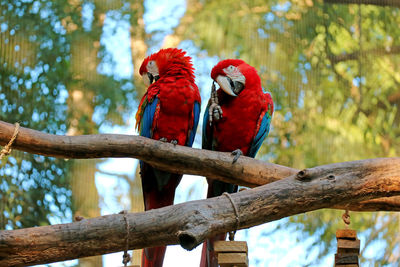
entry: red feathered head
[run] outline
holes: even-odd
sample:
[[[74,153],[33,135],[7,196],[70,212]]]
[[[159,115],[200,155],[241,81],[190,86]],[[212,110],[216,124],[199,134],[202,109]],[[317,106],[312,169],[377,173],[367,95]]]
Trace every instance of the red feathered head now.
[[[259,77],[255,68],[249,65],[242,60],[238,59],[227,59],[221,61],[216,65],[214,67],[211,72],[211,78],[216,81],[224,92],[232,96],[238,96],[241,92],[247,88],[261,88],[261,82]]]
[[[161,78],[165,76],[184,75],[194,83],[194,79],[193,66],[191,61],[191,57],[185,55],[187,53],[180,49],[174,48],[166,48],[168,49],[163,49],[145,58],[139,70],[140,75],[142,76],[146,85],[149,85]]]

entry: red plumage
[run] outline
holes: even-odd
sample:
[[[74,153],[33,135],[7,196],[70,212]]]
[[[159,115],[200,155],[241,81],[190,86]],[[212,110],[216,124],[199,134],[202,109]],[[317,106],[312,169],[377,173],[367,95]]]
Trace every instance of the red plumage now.
[[[244,87],[241,92],[235,96],[230,95],[220,88],[217,92],[219,104],[222,110],[222,118],[217,121],[213,121],[211,126],[207,117],[203,126],[203,148],[226,152],[230,152],[240,149],[244,155],[254,157],[262,142],[269,130],[269,125],[273,112],[273,102],[270,94],[263,92],[260,79],[255,68],[238,59],[228,59],[220,62],[212,69],[211,76],[213,80],[221,82],[218,78],[225,77],[229,77],[228,82],[226,86],[234,86],[234,81],[239,81],[244,83]],[[217,259],[212,247],[215,240],[224,240],[227,236],[223,234],[207,240],[203,245],[200,267],[218,267]],[[207,197],[215,197],[225,192],[232,193],[237,191],[237,186],[217,181],[211,179],[207,179],[209,185]]]
[[[136,125],[139,129],[140,135],[168,142],[175,142],[176,144],[190,146],[192,145],[197,126],[200,109],[200,95],[197,87],[194,81],[194,74],[191,59],[182,50],[174,48],[163,49],[156,53],[151,55],[144,60],[139,71],[143,78],[151,84],[143,97],[139,106],[136,116]],[[169,173],[158,170],[145,163],[141,162],[141,173],[145,210],[155,209],[173,204],[175,190],[181,179],[182,175]],[[163,262],[166,247],[145,248],[142,257],[142,267],[161,267]]]

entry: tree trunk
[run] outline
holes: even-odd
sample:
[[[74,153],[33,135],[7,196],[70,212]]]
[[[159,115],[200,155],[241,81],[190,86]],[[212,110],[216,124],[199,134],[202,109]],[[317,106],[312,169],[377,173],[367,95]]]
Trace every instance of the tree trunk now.
[[[100,77],[97,71],[100,60],[98,56],[100,45],[100,38],[104,22],[106,9],[104,1],[97,1],[93,12],[94,16],[90,34],[81,27],[78,27],[74,33],[71,45],[71,69],[74,82],[69,85],[68,111],[70,123],[68,134],[73,135],[89,134],[97,132],[97,127],[92,119],[94,111],[93,102],[95,93],[87,85],[94,84],[99,81]],[[97,160],[72,160],[69,175],[71,183],[73,217],[80,216],[87,218],[100,217],[99,197],[95,182],[95,177]],[[79,265],[83,267],[97,267],[102,266],[102,257],[91,257],[79,260]]]

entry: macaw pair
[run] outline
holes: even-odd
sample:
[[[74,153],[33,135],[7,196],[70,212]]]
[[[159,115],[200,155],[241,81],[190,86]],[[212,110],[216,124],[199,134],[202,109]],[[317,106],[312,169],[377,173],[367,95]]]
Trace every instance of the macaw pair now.
[[[267,93],[263,93],[261,82],[256,70],[242,60],[234,59],[228,59],[220,62],[212,69],[211,77],[221,87],[213,95],[204,114],[202,146],[205,149],[228,152],[235,154],[234,163],[240,155],[254,157],[269,131],[273,110],[273,104],[271,96]],[[144,60],[139,71],[148,89],[141,101],[136,116],[136,120],[140,135],[157,140],[191,147],[194,141],[197,127],[199,121],[201,100],[199,90],[195,83],[194,71],[191,59],[186,53],[179,49],[168,48],[151,55]],[[165,172],[154,168],[146,163],[140,161],[143,194],[145,210],[159,208],[173,204],[175,190],[183,175]],[[144,248],[142,258],[142,267],[162,267],[166,247]],[[219,239],[226,239],[224,234],[204,242],[200,267],[212,267],[217,266],[217,260],[213,251],[213,241]],[[232,193],[237,191],[237,186],[211,179],[207,179],[209,185],[207,197],[219,196],[224,192]]]

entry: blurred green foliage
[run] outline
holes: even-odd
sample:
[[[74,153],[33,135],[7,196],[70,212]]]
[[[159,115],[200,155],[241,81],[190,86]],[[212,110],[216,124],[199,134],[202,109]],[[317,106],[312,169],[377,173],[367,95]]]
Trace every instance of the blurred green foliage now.
[[[72,125],[82,133],[97,133],[100,126],[105,123],[111,124],[122,123],[122,116],[128,112],[128,102],[133,100],[134,94],[133,86],[130,81],[116,77],[111,74],[97,74],[97,64],[102,60],[112,63],[99,41],[102,30],[101,25],[84,25],[84,18],[82,14],[82,6],[90,4],[97,13],[100,9],[92,1],[72,2],[67,0],[55,1],[42,0],[38,1],[21,0],[13,1],[1,0],[0,7],[0,119],[11,123],[19,121],[22,126],[54,134],[66,134],[72,127],[70,122],[77,122]],[[2,159],[0,171],[0,229],[6,229],[49,224],[51,218],[56,221],[70,221],[72,216],[70,179],[68,175],[71,165],[71,161],[18,152],[14,152],[10,157]],[[89,72],[90,67],[85,60],[93,49],[73,55],[75,46],[85,48],[85,41],[93,48],[96,40],[99,53],[95,55],[94,74]],[[92,112],[87,112],[69,101],[73,91],[78,88],[86,95],[91,97],[85,103]],[[94,110],[98,111],[95,115]]]

